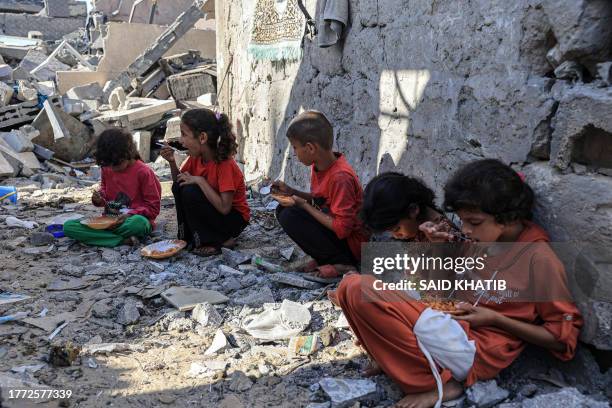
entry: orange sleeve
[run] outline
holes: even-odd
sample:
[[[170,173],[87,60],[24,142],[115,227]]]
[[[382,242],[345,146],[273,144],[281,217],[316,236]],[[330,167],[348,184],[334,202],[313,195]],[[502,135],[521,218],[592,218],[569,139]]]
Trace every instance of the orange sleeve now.
[[[531,283],[539,288],[536,294],[536,311],[540,318],[544,321],[543,326],[548,331],[560,342],[565,344],[565,350],[560,352],[551,351],[556,357],[564,361],[571,359],[575,353],[580,329],[584,323],[580,313],[572,299],[571,293],[568,288],[564,266],[555,255],[546,254],[534,257],[533,266],[541,278]]]
[[[345,239],[352,234],[359,224],[357,221],[357,213],[358,209],[356,209],[357,197],[353,177],[345,173],[339,173],[333,176],[329,190],[330,204],[330,211],[333,218],[332,225],[334,231],[339,239]]]
[[[219,189],[219,193],[228,192],[233,192],[237,190],[237,187],[234,181],[233,163],[231,159],[230,160],[226,160],[218,164],[217,173],[218,183]]]

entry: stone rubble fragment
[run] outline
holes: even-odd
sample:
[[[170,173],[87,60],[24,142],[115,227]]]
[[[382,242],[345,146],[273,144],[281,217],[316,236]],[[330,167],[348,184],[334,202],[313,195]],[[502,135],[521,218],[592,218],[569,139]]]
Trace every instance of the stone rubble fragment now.
[[[197,322],[203,326],[208,327],[214,328],[220,326],[223,322],[223,317],[219,313],[214,306],[208,303],[203,303],[196,305],[192,311],[192,318]]]
[[[322,389],[331,401],[331,408],[347,408],[352,407],[355,402],[376,401],[379,397],[376,383],[370,380],[361,380],[332,378],[325,378],[318,382]]]
[[[509,392],[506,390],[498,386],[496,380],[493,380],[478,382],[466,390],[466,392],[468,403],[472,404],[480,408],[490,408],[504,400],[509,396]]]

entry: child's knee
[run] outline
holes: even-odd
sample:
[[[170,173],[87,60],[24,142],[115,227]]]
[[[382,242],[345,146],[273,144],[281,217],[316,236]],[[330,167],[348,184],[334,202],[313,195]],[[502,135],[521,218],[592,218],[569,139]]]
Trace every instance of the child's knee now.
[[[283,207],[279,206],[276,210],[276,217],[278,221],[281,225],[285,229],[295,223],[297,219],[298,213],[300,209],[296,207]]]
[[[344,277],[340,283],[337,292],[338,298],[342,305],[347,305],[350,309],[354,309],[362,300],[363,292],[362,294],[363,287],[368,285],[364,283],[370,276],[355,274],[351,274]]]
[[[63,226],[63,231],[66,236],[69,236],[79,229],[83,228],[82,227],[82,226],[78,220],[71,220],[66,222],[65,222]]]

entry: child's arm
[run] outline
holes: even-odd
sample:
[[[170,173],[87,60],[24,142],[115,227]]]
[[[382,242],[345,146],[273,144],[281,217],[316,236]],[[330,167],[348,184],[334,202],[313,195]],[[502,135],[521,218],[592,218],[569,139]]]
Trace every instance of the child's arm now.
[[[174,150],[166,144],[161,150],[160,153],[163,158],[168,161],[171,171],[172,180],[176,183],[178,175],[180,172],[176,163],[174,155]]]
[[[330,215],[326,214],[312,206],[309,202],[304,199],[296,194],[294,197],[295,202],[298,207],[302,208],[321,224],[330,230],[334,229],[333,225],[334,219]]]
[[[553,334],[541,325],[532,324],[514,319],[492,310],[485,307],[475,307],[469,304],[463,303],[456,306],[458,310],[465,312],[465,314],[453,316],[457,320],[461,320],[469,322],[471,328],[483,326],[493,326],[501,329],[527,342],[550,350],[559,352],[565,350],[566,346],[565,344],[557,340]]]
[[[204,194],[206,198],[215,208],[219,212],[224,215],[230,214],[232,208],[234,193],[234,191],[217,192],[207,181],[204,177],[193,176],[186,172],[183,173],[179,174],[177,180],[181,186],[193,184],[198,185]]]

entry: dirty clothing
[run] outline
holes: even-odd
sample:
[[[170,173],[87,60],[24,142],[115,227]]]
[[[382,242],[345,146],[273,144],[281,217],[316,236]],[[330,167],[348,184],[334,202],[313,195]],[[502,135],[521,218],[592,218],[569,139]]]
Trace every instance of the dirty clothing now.
[[[419,348],[413,328],[426,306],[399,291],[378,291],[373,288],[374,276],[351,275],[344,278],[337,291],[338,300],[354,333],[368,353],[391,378],[407,393],[419,393],[435,389],[436,383],[425,356]],[[480,306],[491,308],[508,317],[534,324],[542,324],[557,340],[566,345],[562,352],[551,351],[553,355],[564,361],[572,358],[575,353],[582,319],[574,303],[557,301],[541,302],[504,302],[500,303],[481,301]],[[493,378],[516,359],[527,345],[524,341],[509,333],[494,327],[470,327],[469,322],[459,321],[469,339],[475,341],[476,351],[473,365],[465,381],[467,387],[478,381]],[[543,263],[545,267],[536,269],[545,272],[544,280],[554,280],[555,285],[564,285],[565,272],[561,263],[551,250],[550,252],[525,254],[513,272],[525,271],[524,264]],[[548,236],[538,225],[527,222],[524,230],[519,238],[518,242],[548,242]],[[441,369],[440,376],[445,384],[451,377],[450,371]]]
[[[197,248],[204,246],[220,246],[229,239],[237,237],[248,224],[243,215],[236,208],[232,208],[229,214],[225,215],[220,213],[208,200],[198,185],[181,186],[174,182],[172,190],[175,199],[178,227],[178,238],[187,242]]]
[[[353,254],[346,239],[341,240],[337,236],[334,231],[327,228],[320,223],[302,208],[294,207],[286,207],[278,206],[276,212],[276,216],[283,229],[287,234],[304,252],[310,256],[320,265],[334,264],[349,265],[357,265],[358,263]]]
[[[132,215],[124,221],[125,222],[114,230],[96,230],[82,224],[77,220],[67,221],[64,225],[63,229],[66,236],[87,245],[105,247],[115,247],[121,245],[127,238],[134,237],[141,239],[147,236],[152,230],[151,222],[145,217],[140,215]]]

